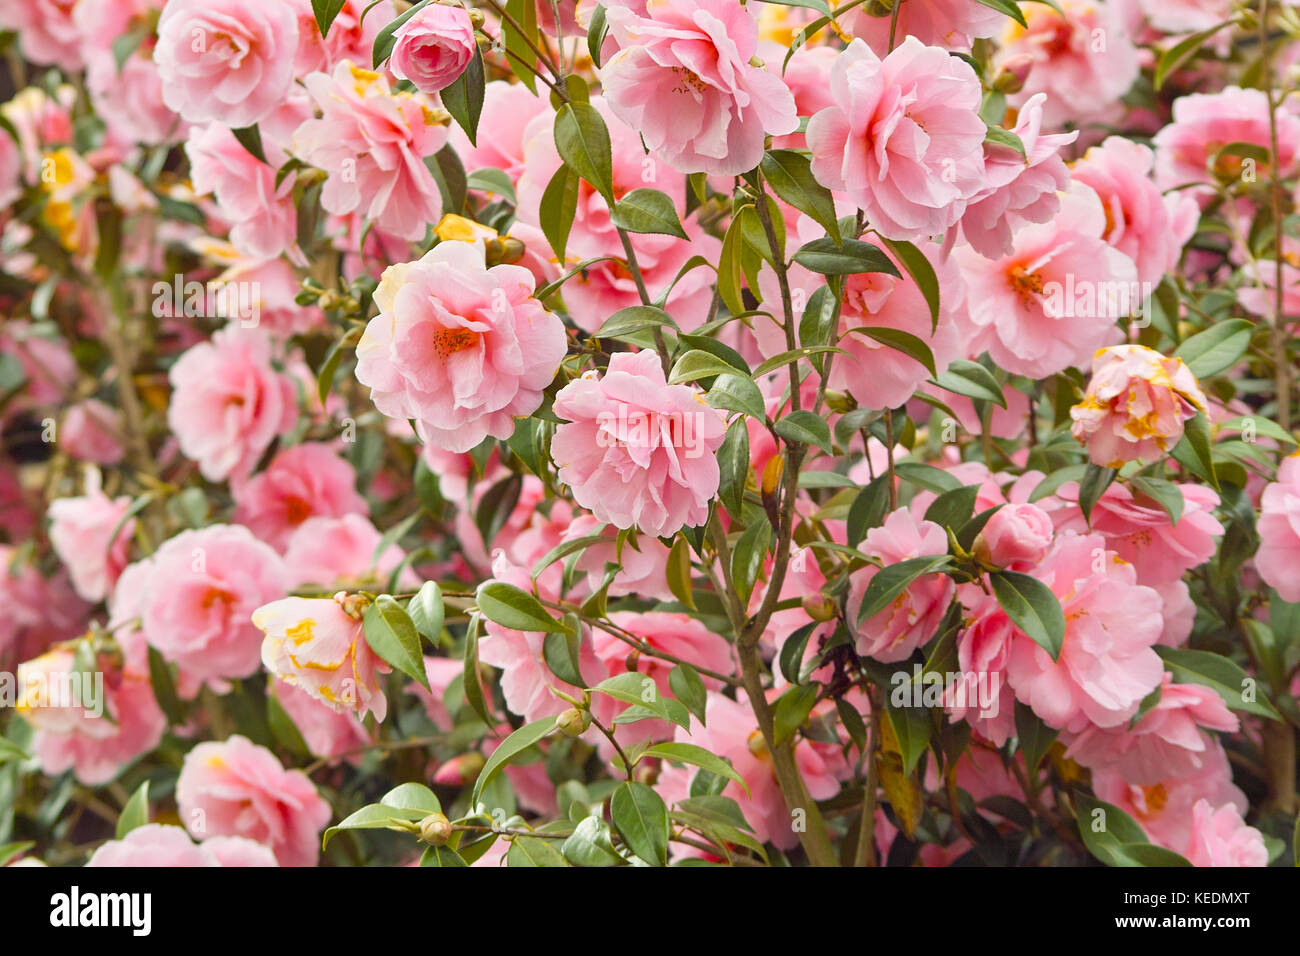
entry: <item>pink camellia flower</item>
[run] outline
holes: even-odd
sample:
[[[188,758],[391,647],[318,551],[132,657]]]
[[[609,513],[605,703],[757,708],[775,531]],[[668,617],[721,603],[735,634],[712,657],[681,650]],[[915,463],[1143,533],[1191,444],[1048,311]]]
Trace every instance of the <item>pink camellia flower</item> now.
[[[706,699],[705,722],[689,731],[679,727],[675,734],[676,741],[691,743],[729,760],[747,784],[748,792],[734,781],[727,784],[722,794],[736,800],[758,839],[788,850],[798,845],[798,835],[792,825],[792,816],[781,794],[772,764],[772,759],[747,699],[741,692],[735,701],[716,693],[709,693]],[[831,754],[802,738],[795,746],[795,761],[813,799],[826,800],[839,792],[841,786]],[[689,795],[689,783],[696,772],[694,768],[679,769],[665,765],[661,772],[659,789],[666,799],[682,799]]]
[[[1038,506],[1030,503],[1006,504],[992,515],[975,539],[973,553],[991,566],[1024,572],[1031,569],[1043,559],[1051,543],[1054,532],[1052,518]]]
[[[534,278],[528,270],[511,264],[486,267],[483,244],[447,240],[436,245],[418,261],[394,265],[386,269],[374,297],[380,312],[368,325],[357,347],[357,379],[371,388],[372,401],[382,413],[398,419],[414,418],[422,439],[447,451],[466,452],[488,437],[508,438],[514,430],[514,417],[531,415],[541,404],[543,389],[552,382],[568,346],[561,319],[534,299]]]
[[[337,517],[309,517],[290,536],[284,554],[289,587],[315,586],[328,590],[339,588],[352,589],[386,580],[388,576],[403,560],[403,551],[395,543],[375,561],[375,552],[383,536],[363,513],[350,513]]]
[[[1155,151],[1155,180],[1158,187],[1165,190],[1188,184],[1214,185],[1241,181],[1247,159],[1238,155],[1220,155],[1221,148],[1232,143],[1248,143],[1268,149],[1270,141],[1268,97],[1264,90],[1229,86],[1218,92],[1189,94],[1174,101],[1171,122],[1153,136]],[[1288,177],[1295,171],[1300,150],[1300,117],[1290,110],[1277,110],[1276,115],[1279,162],[1275,171],[1272,163],[1251,161],[1256,178]],[[1208,198],[1212,191],[1198,189],[1196,194]]]
[[[1279,468],[1276,481],[1266,486],[1261,497],[1261,513],[1256,527],[1260,537],[1260,545],[1255,557],[1255,566],[1263,581],[1275,589],[1284,601],[1300,602],[1300,455],[1294,454],[1284,460]]]
[[[83,64],[80,33],[74,15],[79,0],[0,0],[0,27],[18,32],[23,56],[35,64],[58,66],[69,72],[79,71]]]
[[[186,125],[164,102],[162,80],[157,66],[152,59],[150,44],[144,44],[120,64],[110,47],[96,51],[88,59],[86,83],[96,114],[104,120],[109,129],[131,142],[153,145],[161,144],[183,134]]]
[[[96,787],[112,780],[132,761],[157,747],[168,724],[157,703],[149,678],[146,646],[137,633],[120,637],[120,655],[102,653],[96,654],[96,677],[81,671],[74,643],[64,643],[18,667],[16,678],[20,696],[15,711],[35,729],[32,752],[43,773],[54,777],[70,769],[83,784]]]
[[[304,76],[312,72],[330,72],[340,61],[370,62],[375,39],[384,26],[396,18],[396,11],[391,0],[344,0],[325,37],[321,36],[311,0],[289,0],[297,12],[299,41],[294,61],[295,74]]]
[[[248,474],[274,439],[290,430],[297,416],[295,387],[290,379],[272,368],[270,342],[263,333],[230,325],[213,334],[212,340],[194,345],[179,358],[168,375],[173,388],[167,419],[183,454],[199,463],[199,470],[207,480],[219,481]]]
[[[277,187],[277,171],[287,158],[283,150],[270,139],[262,140],[268,163],[263,163],[251,154],[222,123],[193,127],[185,146],[195,192],[200,195],[211,194],[215,197],[222,217],[231,224],[230,241],[243,254],[263,259],[272,258],[296,247],[297,216],[292,197],[294,178],[288,175]]]
[[[66,568],[78,594],[87,601],[100,602],[109,594],[128,561],[128,550],[135,526],[135,519],[124,519],[131,503],[129,495],[111,499],[101,490],[98,472],[90,471],[84,496],[55,499],[49,506],[51,544]]]
[[[647,147],[680,172],[734,176],[754,168],[762,157],[765,135],[785,135],[799,127],[793,96],[777,74],[750,63],[758,48],[758,28],[751,12],[732,0],[650,0],[641,11],[615,5],[606,10],[609,32],[620,48],[600,69],[603,90],[613,112],[644,137]]]
[[[464,72],[477,50],[474,27],[467,10],[460,5],[432,3],[420,9],[396,30],[388,67],[396,77],[410,81],[421,92],[433,94],[450,85]]]
[[[279,865],[271,850],[259,843],[242,837],[213,837],[196,844],[182,827],[155,823],[149,823],[134,828],[122,839],[108,841],[98,848],[87,863],[86,867],[150,867],[273,867]]]
[[[555,396],[554,412],[568,422],[557,427],[550,447],[560,480],[571,487],[577,504],[590,510],[598,520],[623,528],[636,527],[652,536],[669,536],[686,526],[701,525],[707,517],[709,502],[716,493],[721,475],[715,454],[725,435],[724,415],[706,404],[700,391],[687,385],[668,385],[657,353],[650,351],[614,353],[604,376],[592,370],[567,385]]]
[[[816,113],[807,124],[807,139],[814,177],[828,188],[845,191],[850,200],[865,211],[870,225],[890,239],[911,240],[939,234],[959,220],[968,202],[986,186],[983,146],[987,128],[977,114],[982,93],[979,80],[970,65],[937,47],[929,47],[909,36],[882,60],[864,42],[854,41],[837,59],[830,72],[830,89],[835,105]]]
[[[1153,288],[1178,262],[1184,245],[1194,231],[1199,211],[1191,198],[1179,193],[1162,194],[1150,177],[1155,161],[1155,154],[1150,148],[1123,137],[1111,136],[1098,146],[1091,147],[1071,168],[1072,178],[1088,185],[1099,195],[1106,215],[1107,226],[1104,236],[1107,242],[1134,261],[1140,282]]]
[[[221,836],[245,837],[270,848],[281,866],[314,866],[320,853],[319,833],[331,819],[331,807],[317,792],[311,780],[299,770],[285,770],[272,752],[236,734],[225,741],[200,743],[186,755],[176,786],[177,809],[189,832],[196,837]]]
[[[285,594],[285,570],[279,555],[268,545],[256,539],[247,529],[237,525],[215,525],[182,533],[165,542],[151,557],[127,569],[119,580],[114,599],[112,627],[138,616],[146,640],[167,660],[176,664],[196,679],[208,681],[246,677],[258,670],[261,635],[249,618],[255,609]]]
[[[1174,684],[1170,674],[1164,673],[1160,699],[1131,729],[1124,725],[1106,728],[1089,726],[1070,742],[1066,755],[1089,768],[1115,767],[1129,784],[1152,785],[1171,776],[1185,776],[1199,770],[1213,742],[1202,728],[1230,732],[1238,731],[1239,721],[1214,689],[1195,684]]]
[[[1199,799],[1192,808],[1191,836],[1184,855],[1194,866],[1211,867],[1263,867],[1268,865],[1269,855],[1262,834],[1256,829],[1245,824],[1239,810],[1231,804],[1215,807],[1207,799]]]
[[[1097,195],[1087,186],[1074,184],[1060,196],[1060,212],[1048,223],[1024,226],[1014,235],[1012,254],[991,261],[962,246],[954,252],[967,283],[967,305],[971,328],[967,354],[977,355],[986,349],[997,365],[1013,373],[1041,379],[1083,362],[1119,335],[1114,323],[1142,306],[1133,261],[1104,241],[1105,215]]]
[[[70,407],[65,414],[59,436],[60,445],[63,450],[76,459],[101,465],[112,465],[120,462],[125,453],[122,442],[123,432],[122,416],[119,410],[96,399],[88,399]]]
[[[892,29],[896,38],[915,37],[924,44],[967,51],[973,38],[996,36],[1006,19],[996,11],[974,0],[908,0],[896,8],[896,23],[892,24],[889,10],[881,17],[867,5],[854,8],[840,22],[851,36],[862,38],[882,57],[889,52],[890,34]]]
[[[218,121],[233,129],[250,126],[263,119],[280,105],[293,81],[294,55],[299,41],[297,20],[289,3],[257,0],[168,0],[159,22],[154,58],[163,82],[163,97],[168,107],[190,122]]]
[[[933,637],[953,597],[955,586],[951,578],[939,573],[924,575],[916,580],[892,603],[868,618],[860,620],[859,614],[867,588],[880,569],[872,564],[851,574],[846,610],[847,621],[859,654],[887,663],[905,659],[921,644]],[[943,527],[931,521],[917,520],[907,508],[901,508],[887,516],[881,527],[871,529],[861,546],[863,553],[881,560],[885,567],[912,558],[947,554],[949,540]]]
[[[956,317],[962,310],[965,292],[962,276],[953,261],[940,257],[938,244],[925,242],[918,247],[934,271],[940,288],[938,323],[932,322],[930,309],[918,284],[910,279],[892,254],[886,254],[899,270],[899,277],[878,271],[845,276],[836,345],[848,354],[837,354],[827,382],[829,388],[851,394],[863,407],[884,409],[900,406],[931,376],[927,368],[915,359],[867,335],[862,330],[869,327],[906,332],[922,340],[929,347],[939,374],[963,354],[962,332]],[[767,359],[788,350],[784,329],[774,319],[760,314],[751,320],[761,354]],[[795,263],[788,268],[788,282],[797,302],[808,303],[815,290],[824,284],[824,278]],[[780,303],[780,285],[775,270],[765,266],[758,276],[765,301]],[[810,241],[823,231],[805,217],[800,223],[800,239]]]
[[[441,218],[441,196],[432,175],[423,160],[439,151],[447,141],[446,114],[440,119],[424,96],[418,93],[392,92],[384,75],[355,67],[346,60],[337,65],[332,74],[312,73],[303,82],[322,112],[322,118],[306,120],[293,135],[293,152],[304,161],[328,172],[320,203],[329,212],[341,216],[357,210],[386,231],[407,239],[418,239]]]
[[[1184,34],[1196,32],[1214,27],[1231,17],[1232,7],[1230,0],[1138,0],[1137,6],[1155,28],[1169,34]]]
[[[1022,90],[1008,98],[1017,107],[1039,92],[1049,95],[1044,107],[1044,122],[1052,127],[1081,122],[1116,104],[1139,77],[1138,53],[1121,20],[1115,6],[1084,0],[1062,0],[1058,7],[1032,6],[1024,12],[1027,28],[1008,20],[994,63],[998,67],[1014,58],[1031,57],[1032,67]]]
[[[946,689],[943,703],[952,720],[967,720],[976,733],[1000,747],[1015,733],[1014,711],[1015,699],[1006,679],[1006,665],[1017,630],[1004,611],[991,596],[983,596],[973,604],[969,625],[958,635],[957,648],[961,678],[959,683]]]
[[[6,611],[0,618],[0,669],[10,670],[21,661],[36,657],[56,642],[73,639],[84,631],[89,608],[76,594],[65,572],[46,579],[28,556],[12,546],[0,543],[0,568],[8,572],[0,574],[0,604]]]
[[[251,616],[252,623],[266,635],[261,647],[261,660],[266,669],[281,680],[298,687],[340,713],[355,712],[359,717],[370,711],[381,723],[387,712],[387,702],[376,674],[389,672],[390,668],[374,654],[364,636],[360,618],[348,613],[339,601],[331,598],[313,599],[289,597],[259,607]]]
[[[1229,805],[1244,813],[1248,807],[1246,796],[1232,782],[1231,769],[1225,751],[1217,740],[1211,739],[1209,748],[1203,755],[1201,766],[1190,774],[1179,776],[1169,775],[1157,783],[1142,785],[1128,783],[1116,769],[1100,768],[1092,773],[1093,789],[1098,798],[1120,807],[1137,821],[1152,842],[1181,853],[1187,848],[1192,832],[1192,809],[1199,800],[1207,800],[1214,807]]]
[[[1093,464],[1116,469],[1129,461],[1156,461],[1178,442],[1184,433],[1184,422],[1206,408],[1207,400],[1195,377],[1178,357],[1166,357],[1144,345],[1119,345],[1099,350],[1093,358],[1092,376],[1083,400],[1071,409],[1073,437],[1087,447]]]
[[[245,482],[237,483],[233,488],[236,505],[234,520],[246,526],[262,539],[282,550],[296,530],[310,517],[339,517],[352,513],[365,514],[368,509],[365,501],[355,489],[356,475],[351,465],[326,444],[305,443],[280,451],[264,470]]]
[[[1278,281],[1278,263],[1276,259],[1254,259],[1243,265],[1243,274],[1250,284],[1243,284],[1236,292],[1237,301],[1249,313],[1272,321],[1276,313],[1276,292]],[[1281,264],[1282,304],[1282,321],[1294,329],[1294,322],[1290,317],[1300,314],[1300,250],[1296,249],[1294,241],[1284,237],[1283,246],[1285,250]]]
[[[1042,93],[1031,96],[1020,110],[1013,132],[1020,138],[1026,152],[1023,156],[1014,147],[988,142],[984,143],[986,187],[972,199],[960,221],[963,236],[977,252],[989,258],[999,258],[1013,253],[1012,225],[1022,221],[1040,223],[1048,222],[1059,209],[1058,192],[1067,188],[1072,176],[1058,152],[1077,138],[1078,132],[1066,134],[1043,134],[1042,129],[1043,105],[1047,97]]]
[[[1105,539],[1096,534],[1080,535],[1067,532],[1058,534],[1050,553],[1033,573],[1053,590],[1061,604],[1066,623],[1065,639],[1057,660],[1025,634],[1016,635],[1007,664],[1007,676],[1018,699],[1030,707],[1051,728],[1079,733],[1091,723],[1104,728],[1121,726],[1135,714],[1141,701],[1162,682],[1163,664],[1152,648],[1162,633],[1160,594],[1136,583],[1136,569],[1105,548]]]
[[[1073,506],[1056,512],[1057,529],[1084,533],[1089,529],[1104,536],[1107,548],[1135,567],[1140,583],[1155,587],[1175,582],[1187,571],[1202,564],[1214,555],[1218,538],[1224,534],[1224,527],[1211,512],[1220,502],[1218,494],[1203,485],[1184,483],[1177,486],[1184,499],[1182,513],[1177,523],[1172,523],[1167,512],[1157,503],[1135,497],[1129,488],[1118,482],[1112,483],[1099,498],[1087,521],[1078,507],[1079,485],[1068,481],[1057,490],[1055,497]]]

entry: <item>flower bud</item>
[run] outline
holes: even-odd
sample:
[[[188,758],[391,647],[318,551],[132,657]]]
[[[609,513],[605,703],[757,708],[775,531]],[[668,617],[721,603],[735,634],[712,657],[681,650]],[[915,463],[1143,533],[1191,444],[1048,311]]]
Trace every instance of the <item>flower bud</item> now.
[[[804,611],[815,621],[822,622],[833,620],[836,615],[836,604],[820,592],[804,596],[801,603]]]
[[[590,725],[590,713],[571,707],[562,712],[557,719],[556,726],[566,737],[575,738],[581,735]]]
[[[432,846],[442,846],[446,844],[453,832],[452,824],[443,813],[431,813],[420,821],[420,840]]]
[[[477,751],[471,751],[464,754],[459,755],[443,763],[432,776],[432,782],[439,785],[450,786],[461,786],[469,783],[476,779],[485,762],[483,755]]]
[[[1034,64],[1033,58],[1026,54],[1010,57],[999,70],[993,81],[992,87],[995,91],[1006,94],[1013,94],[1022,90]]]

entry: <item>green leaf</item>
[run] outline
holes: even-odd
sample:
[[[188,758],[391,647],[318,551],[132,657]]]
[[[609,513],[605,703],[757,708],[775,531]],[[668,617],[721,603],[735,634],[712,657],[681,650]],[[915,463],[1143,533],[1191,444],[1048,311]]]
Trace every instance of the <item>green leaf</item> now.
[[[937,375],[935,361],[929,345],[917,336],[902,330],[885,327],[861,327],[853,330],[906,355],[923,366],[933,376]]]
[[[634,854],[647,863],[661,867],[667,865],[667,851],[670,828],[670,821],[667,806],[655,791],[646,785],[635,782],[624,782],[617,787],[610,799],[610,813],[613,824],[626,845]]]
[[[561,845],[560,850],[565,859],[575,865],[588,867],[593,866],[600,867],[620,864],[624,861],[613,846],[609,825],[597,816],[588,816],[578,822],[573,832]]]
[[[468,174],[466,178],[467,188],[492,193],[512,202],[517,201],[513,185],[508,175],[502,170],[492,167],[485,167]]]
[[[321,37],[326,37],[333,22],[345,4],[346,0],[312,0],[312,7]]]
[[[747,375],[725,373],[718,375],[706,398],[710,405],[716,408],[742,413],[764,424],[767,420],[765,401],[759,388]]]
[[[1058,660],[1065,636],[1065,620],[1061,606],[1056,596],[1046,584],[1027,574],[1009,571],[999,571],[988,575],[995,597],[1012,622],[1036,643],[1049,653],[1053,660]]]
[[[665,326],[676,328],[675,323],[670,315],[661,308],[650,305],[635,305],[619,310],[609,317],[596,333],[596,338],[618,338],[640,330]]]
[[[925,514],[925,520],[934,522],[942,527],[956,531],[972,518],[975,504],[979,491],[979,486],[969,485],[939,495],[930,505]]]
[[[772,543],[772,528],[765,515],[749,524],[732,551],[730,565],[731,581],[742,606],[747,606],[756,580]]]
[[[1229,368],[1238,362],[1249,346],[1255,327],[1252,323],[1241,319],[1233,319],[1215,323],[1211,327],[1184,340],[1173,353],[1174,357],[1180,358],[1197,379],[1212,376]]]
[[[1235,663],[1227,658],[1212,652],[1156,646],[1154,650],[1161,658],[1176,682],[1198,684],[1215,690],[1229,708],[1273,720],[1281,720],[1280,715],[1259,687],[1256,681]]]
[[[5,867],[12,861],[35,846],[34,841],[23,841],[19,842],[15,842],[0,844],[0,867]]]
[[[935,377],[935,384],[948,391],[971,398],[989,401],[1006,409],[1006,401],[1001,387],[994,376],[982,364],[964,359],[959,359],[952,362],[943,373]]]
[[[590,690],[595,693],[599,693],[643,709],[662,719],[667,720],[689,730],[690,714],[682,702],[661,695],[653,678],[636,672],[626,672],[604,680]]]
[[[689,764],[706,770],[714,774],[737,782],[749,793],[748,785],[730,762],[697,745],[679,742],[666,742],[653,745],[641,753],[638,759],[655,758],[672,762]]]
[[[543,644],[543,657],[547,666],[556,677],[576,687],[584,687],[586,683],[580,671],[580,648],[581,640],[577,631],[566,633],[558,633],[554,632],[546,634]]]
[[[665,234],[684,239],[688,238],[681,224],[672,199],[660,191],[648,188],[639,188],[628,193],[614,205],[610,218],[614,225],[629,232],[641,234]]]
[[[472,145],[476,145],[477,130],[483,107],[485,91],[485,69],[480,51],[476,48],[467,68],[449,85],[442,90],[440,94],[443,106],[466,134]],[[507,197],[513,199],[513,187]]]
[[[827,454],[833,454],[833,450],[829,426],[823,418],[808,410],[798,410],[789,414],[775,423],[774,430],[781,437],[790,442],[815,446]]]
[[[131,831],[149,822],[149,780],[144,780],[129,799],[120,814],[116,826],[116,839],[121,840]]]
[[[157,703],[167,718],[169,727],[186,723],[187,717],[176,690],[169,667],[158,651],[150,645],[148,652],[148,663],[151,683]]]
[[[1097,502],[1117,476],[1117,470],[1089,463],[1082,478],[1079,483],[1079,506],[1086,520],[1090,522],[1090,515]]]
[[[505,0],[505,10],[510,16],[501,20],[501,37],[508,52],[512,55],[505,59],[510,69],[530,91],[536,93],[536,56],[532,49],[540,45],[540,38],[537,19],[537,5],[535,0]]]
[[[382,806],[412,811],[417,811],[425,815],[442,812],[442,806],[436,795],[425,785],[417,783],[404,783],[388,791],[379,801]]]
[[[745,375],[746,373],[727,362],[715,354],[698,349],[690,349],[675,362],[668,379],[668,384],[677,384],[722,375]]]
[[[539,212],[541,227],[546,238],[559,262],[565,262],[568,237],[575,219],[579,189],[579,177],[567,164],[561,164],[544,190],[540,203]]]
[[[296,757],[307,758],[311,755],[311,751],[295,723],[283,706],[273,689],[269,688],[266,695],[267,723],[275,742],[287,750]],[[271,677],[272,682],[278,679]]]
[[[1199,411],[1184,423],[1184,439],[1204,474],[1216,490],[1220,488],[1215,468],[1212,451],[1209,423],[1204,412]]]
[[[1111,867],[1189,866],[1188,861],[1176,853],[1149,843],[1145,833],[1137,822],[1119,807],[1082,793],[1076,793],[1074,797],[1077,823],[1086,848],[1099,860]]]
[[[860,624],[886,608],[916,580],[924,575],[937,572],[949,565],[951,558],[948,554],[942,555],[917,557],[892,564],[877,572],[872,578],[863,596],[856,620]]]
[[[703,725],[705,721],[707,694],[705,686],[698,672],[690,664],[682,663],[675,666],[669,673],[669,685],[672,692],[676,697],[699,721]]]
[[[425,811],[399,808],[377,804],[370,804],[351,814],[338,824],[325,830],[322,836],[322,848],[326,848],[336,833],[347,830],[385,829],[409,833],[418,833],[418,822],[428,815]]]
[[[887,473],[879,476],[873,480],[858,493],[849,509],[846,528],[848,545],[856,547],[863,539],[869,530],[880,526],[888,510],[890,481]]]
[[[481,621],[480,615],[474,613],[469,622],[463,654],[463,684],[466,701],[474,712],[488,727],[496,726],[496,721],[482,688],[479,671],[478,638]]]
[[[480,585],[476,592],[476,604],[487,619],[505,627],[526,632],[565,632],[569,629],[562,622],[551,616],[537,598],[515,586],[501,581],[487,581]]]
[[[234,136],[247,152],[264,164],[269,164],[265,154],[258,126],[255,124],[250,126],[231,130]]]
[[[775,703],[773,715],[773,744],[778,747],[793,739],[798,729],[806,723],[819,695],[819,685],[815,684],[794,685],[787,689]]]
[[[846,239],[838,249],[831,238],[822,238],[804,245],[794,256],[794,261],[812,271],[825,275],[850,275],[866,273],[885,273],[901,278],[899,270],[883,251],[869,243],[854,239]]]
[[[597,189],[611,207],[615,205],[612,178],[611,144],[607,127],[599,112],[588,103],[564,103],[557,112],[554,128],[554,139],[557,150],[562,159],[584,179]]]
[[[717,290],[722,302],[732,315],[738,315],[745,311],[741,281],[742,275],[741,262],[743,247],[744,224],[747,217],[756,216],[753,205],[746,205],[736,210],[725,234],[717,268],[718,273]]]
[[[601,65],[601,50],[609,29],[607,21],[606,11],[603,5],[597,5],[592,13],[588,24],[587,37],[588,51],[594,66],[599,69]]]
[[[471,799],[471,806],[477,806],[484,787],[502,770],[525,751],[541,741],[555,728],[556,716],[550,716],[523,726],[509,735],[488,758],[475,783]]]
[[[506,862],[509,867],[564,867],[570,865],[555,844],[559,841],[534,837],[516,837],[511,841],[511,845],[506,855]]]
[[[903,775],[910,775],[918,762],[929,746],[929,741],[933,734],[934,727],[929,710],[919,707],[895,707],[887,695],[885,701],[885,714],[897,740],[903,764]]]
[[[1129,480],[1130,487],[1134,492],[1155,502],[1168,514],[1172,523],[1176,525],[1182,514],[1185,502],[1184,494],[1177,484],[1164,479],[1143,475],[1133,475]]]
[[[781,673],[791,685],[799,683],[804,658],[808,642],[813,632],[817,626],[817,622],[809,622],[792,633],[785,641],[781,648],[778,658],[778,665]]]
[[[738,517],[742,514],[744,493],[749,472],[750,456],[748,433],[744,419],[737,419],[728,429],[717,455],[720,470],[719,499],[730,514]]]
[[[363,631],[367,643],[376,654],[393,667],[415,680],[426,689],[430,689],[423,658],[419,635],[409,615],[395,599],[388,595],[381,595],[367,608],[363,617]]]
[[[1057,737],[1059,732],[1046,726],[1042,721],[1028,706],[1016,701],[1014,715],[1016,732],[1019,742],[1019,748],[1025,759],[1027,772],[1031,779],[1036,772],[1039,765]]]
[[[888,239],[881,236],[881,241],[902,265],[916,283],[926,301],[930,311],[932,334],[937,328],[939,319],[940,299],[940,290],[937,276],[930,262],[923,252],[910,242]]]
[[[424,851],[420,860],[420,867],[442,867],[461,868],[469,865],[456,851],[447,846],[429,846]]]
[[[417,632],[436,646],[440,642],[444,618],[444,604],[440,587],[433,581],[427,581],[409,601],[406,610]]]
[[[1204,42],[1224,27],[1233,23],[1236,19],[1230,19],[1185,38],[1161,54],[1154,73],[1154,87],[1159,92],[1170,73],[1178,68],[1189,59],[1203,46]]]
[[[838,243],[841,237],[835,212],[833,198],[828,190],[815,180],[811,172],[809,156],[793,150],[778,149],[766,151],[759,166],[762,174],[777,195],[788,204],[805,213],[825,229],[832,239]]]

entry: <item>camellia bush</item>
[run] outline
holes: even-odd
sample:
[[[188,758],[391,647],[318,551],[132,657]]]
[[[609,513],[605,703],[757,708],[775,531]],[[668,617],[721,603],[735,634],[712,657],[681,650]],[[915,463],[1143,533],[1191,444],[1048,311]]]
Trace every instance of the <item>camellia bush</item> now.
[[[1300,487],[1295,370],[1300,289],[1300,9],[1274,0],[473,0],[0,0],[7,68],[0,117],[0,529],[0,863],[66,865],[783,866],[1268,866],[1294,863],[1300,677]]]

